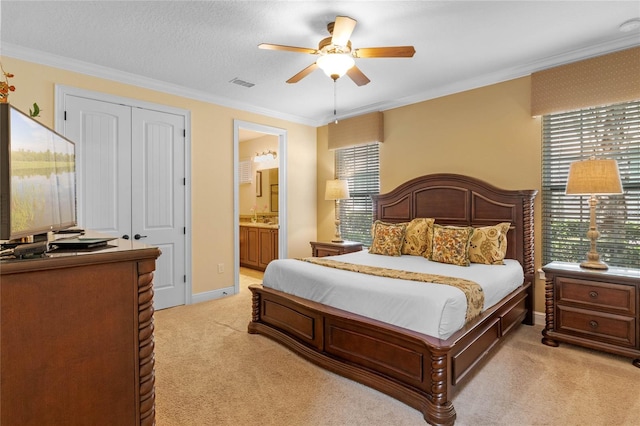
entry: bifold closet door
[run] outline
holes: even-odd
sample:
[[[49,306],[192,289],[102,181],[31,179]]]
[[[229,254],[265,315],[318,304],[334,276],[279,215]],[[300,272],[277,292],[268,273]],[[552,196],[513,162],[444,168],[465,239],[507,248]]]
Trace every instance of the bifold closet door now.
[[[133,137],[131,161],[132,165],[132,238],[159,247],[162,253],[157,263],[154,284],[154,306],[158,309],[185,303],[185,269],[184,265],[185,247],[185,174],[184,117],[162,112],[133,108],[132,113],[132,130]]]
[[[73,96],[65,96],[65,136],[76,143],[76,174],[78,222],[84,228],[108,234],[119,238],[131,231],[131,146],[132,140],[131,107]]]
[[[78,220],[82,227],[122,238],[128,238],[159,247],[162,252],[156,263],[154,282],[154,308],[160,309],[185,303],[186,272],[185,261],[185,223],[184,116],[133,107],[70,95],[65,95],[65,136],[76,142],[78,205]]]

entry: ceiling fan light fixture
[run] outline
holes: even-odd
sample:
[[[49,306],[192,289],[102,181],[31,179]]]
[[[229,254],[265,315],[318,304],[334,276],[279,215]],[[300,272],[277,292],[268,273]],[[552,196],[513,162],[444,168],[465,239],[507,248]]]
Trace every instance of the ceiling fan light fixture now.
[[[327,25],[327,29],[331,36],[323,39],[319,42],[317,49],[265,43],[258,44],[259,49],[266,49],[295,52],[314,55],[318,56],[317,60],[287,80],[286,83],[296,83],[319,68],[335,82],[345,74],[358,86],[364,86],[370,82],[369,78],[356,66],[354,58],[409,58],[414,56],[415,48],[411,46],[366,47],[353,50],[350,38],[357,22],[356,20],[347,16],[337,16],[335,20]]]
[[[316,64],[322,69],[325,74],[334,80],[336,80],[341,77],[356,64],[352,56],[348,54],[332,53],[328,54],[322,55],[317,59]]]

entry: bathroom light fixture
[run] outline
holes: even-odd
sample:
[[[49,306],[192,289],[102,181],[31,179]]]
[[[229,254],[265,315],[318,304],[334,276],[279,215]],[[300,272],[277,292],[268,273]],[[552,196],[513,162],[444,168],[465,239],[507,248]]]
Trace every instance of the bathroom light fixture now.
[[[261,153],[257,153],[256,151],[256,154],[254,158],[254,162],[263,162],[275,160],[277,156],[277,152],[270,150]]]

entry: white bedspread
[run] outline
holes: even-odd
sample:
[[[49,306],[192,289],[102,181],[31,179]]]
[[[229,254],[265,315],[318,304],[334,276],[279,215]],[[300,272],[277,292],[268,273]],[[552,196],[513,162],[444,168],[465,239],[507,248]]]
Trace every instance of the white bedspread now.
[[[281,259],[270,262],[264,274],[263,285],[284,292],[435,337],[446,339],[464,326],[467,301],[464,293],[453,286],[379,277],[331,268],[292,259]],[[471,264],[469,268],[429,261],[423,257],[406,255],[395,257],[369,254],[367,250],[338,256],[331,258],[344,262],[458,277],[474,281],[482,287],[485,295],[485,311],[523,283],[524,275],[522,267],[516,260],[506,259],[504,265],[491,265]]]

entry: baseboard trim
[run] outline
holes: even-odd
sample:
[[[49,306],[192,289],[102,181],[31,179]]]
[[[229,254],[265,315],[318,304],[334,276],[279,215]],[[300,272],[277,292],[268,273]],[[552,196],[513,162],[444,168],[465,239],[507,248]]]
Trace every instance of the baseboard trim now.
[[[534,324],[537,325],[545,325],[546,323],[546,318],[544,313],[540,312],[534,311]]]
[[[192,304],[218,299],[236,294],[233,286],[224,288],[195,294],[192,295],[191,300]]]

